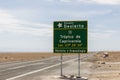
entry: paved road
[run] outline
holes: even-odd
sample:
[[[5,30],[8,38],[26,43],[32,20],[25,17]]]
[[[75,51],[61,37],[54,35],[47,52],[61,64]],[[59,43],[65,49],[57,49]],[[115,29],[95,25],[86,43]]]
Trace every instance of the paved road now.
[[[41,72],[40,74],[42,74],[40,75],[44,74],[43,70],[44,71],[51,68],[58,67],[60,61],[60,57],[56,56],[57,57],[52,57],[47,59],[41,60],[30,61],[20,62],[12,62],[4,63],[0,63],[0,80],[19,80],[18,78],[24,77],[34,73]],[[67,66],[67,64],[65,64],[66,63],[71,60],[73,60],[77,59],[77,56],[64,56],[64,59],[63,57],[64,66]],[[81,59],[84,58],[88,57],[88,55],[83,55],[82,54]],[[92,53],[91,57],[93,55]]]

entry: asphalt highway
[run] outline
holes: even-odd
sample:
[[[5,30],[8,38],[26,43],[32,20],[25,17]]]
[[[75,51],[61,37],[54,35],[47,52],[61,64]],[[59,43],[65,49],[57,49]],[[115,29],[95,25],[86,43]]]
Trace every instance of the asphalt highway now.
[[[46,70],[53,69],[55,67],[59,68],[60,62],[60,56],[55,56],[57,57],[53,57],[46,59],[41,60],[27,61],[23,61],[25,62],[20,61],[14,62],[0,63],[0,80],[19,80],[19,78],[23,78],[27,76],[27,78],[29,74],[30,75],[34,74],[38,72],[42,75],[43,75]],[[73,56],[64,56],[63,59],[63,63],[64,65],[62,66],[67,66],[67,62],[71,61],[72,60],[77,60],[77,56],[75,55],[71,55]],[[89,55],[83,55],[81,56],[81,60],[88,57],[93,56],[93,54]],[[30,80],[29,78],[28,80]]]

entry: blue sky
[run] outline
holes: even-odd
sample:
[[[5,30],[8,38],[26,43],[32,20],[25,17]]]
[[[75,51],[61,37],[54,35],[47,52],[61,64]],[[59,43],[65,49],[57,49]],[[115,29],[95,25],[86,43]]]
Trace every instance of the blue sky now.
[[[120,42],[120,36],[119,38],[120,32],[120,0],[0,0],[0,52],[18,52],[16,51],[24,52],[22,51],[31,52],[52,52],[53,46],[53,21],[68,20],[88,20],[88,30],[89,28],[88,37],[88,45],[89,51],[101,51],[105,50],[116,51],[120,50],[120,46],[119,48]]]

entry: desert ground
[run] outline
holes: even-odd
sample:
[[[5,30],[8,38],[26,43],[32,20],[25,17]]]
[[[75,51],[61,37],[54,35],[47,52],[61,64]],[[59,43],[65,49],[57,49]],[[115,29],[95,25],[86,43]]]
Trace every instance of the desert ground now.
[[[57,53],[43,52],[0,52],[0,64],[1,62],[5,62],[18,61],[25,61],[34,60],[38,60],[47,58],[55,56],[59,56],[62,54]],[[64,56],[73,55],[77,55],[75,54],[63,54]]]
[[[5,62],[18,61],[26,61],[33,60],[44,59],[50,57],[56,56],[60,54],[47,53],[35,52],[3,52],[5,53],[1,52],[0,55],[0,62]]]
[[[106,52],[99,52],[98,54],[94,55],[94,59],[93,57],[94,60],[90,60],[94,62],[94,65],[90,68],[92,68],[92,72],[89,76],[89,80],[120,80],[120,52],[108,52],[107,51],[108,55],[107,57],[104,57],[104,53]]]
[[[87,77],[88,79],[89,80],[120,80],[120,52],[116,51],[117,52],[110,51],[112,52],[107,51],[103,51],[99,52],[88,58],[81,61],[82,62],[81,65],[81,74],[83,77]],[[18,61],[24,61],[43,59],[50,57],[56,56],[60,56],[60,54],[46,53],[1,53],[0,56],[0,61],[1,63],[5,62]],[[46,76],[46,79],[55,80],[62,80],[57,78],[59,77],[56,77],[57,72],[52,72],[52,73],[50,76],[49,73],[47,78]],[[68,66],[66,68],[68,71],[67,70],[65,74],[67,74],[71,72],[71,74],[73,74],[75,73],[68,70],[72,69]],[[69,63],[71,64],[68,65],[76,67],[77,68],[75,65],[75,64],[75,62],[77,66],[77,62],[75,61],[71,62],[74,63],[74,64]],[[108,56],[106,57],[103,55],[107,52]],[[66,55],[70,55],[72,54],[68,54]],[[74,74],[77,75],[76,73]],[[76,72],[78,71],[74,71]],[[43,80],[45,80],[44,78]],[[53,76],[54,75],[56,76]],[[39,80],[39,77],[38,78]]]

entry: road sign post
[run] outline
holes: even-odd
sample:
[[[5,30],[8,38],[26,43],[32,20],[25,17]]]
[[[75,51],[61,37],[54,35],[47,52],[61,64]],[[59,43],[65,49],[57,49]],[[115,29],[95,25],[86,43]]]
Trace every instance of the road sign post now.
[[[78,58],[78,76],[80,76],[80,53],[87,53],[88,50],[87,45],[88,45],[87,42],[88,42],[87,39],[88,34],[87,31],[88,33],[87,28],[87,21],[55,21],[53,25],[54,25],[54,32],[53,30],[54,34],[54,40],[53,38],[54,42],[54,50],[53,48],[54,53],[62,53],[60,54],[65,53],[79,53]],[[62,74],[62,61],[61,63],[61,76]],[[62,60],[62,54],[61,56],[61,62]]]
[[[62,67],[63,69],[62,64],[63,58],[63,54],[61,52],[61,76],[63,76],[63,70]]]
[[[78,52],[78,77],[80,77],[80,54]]]

